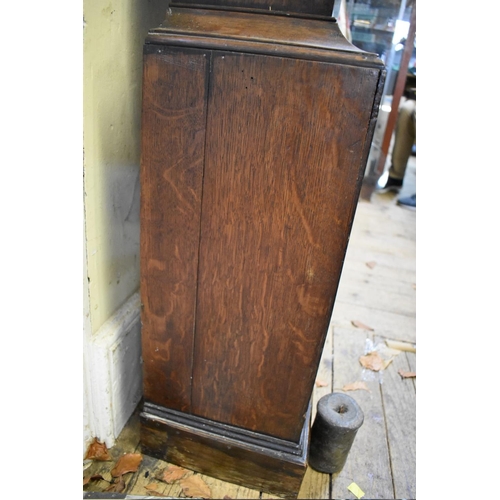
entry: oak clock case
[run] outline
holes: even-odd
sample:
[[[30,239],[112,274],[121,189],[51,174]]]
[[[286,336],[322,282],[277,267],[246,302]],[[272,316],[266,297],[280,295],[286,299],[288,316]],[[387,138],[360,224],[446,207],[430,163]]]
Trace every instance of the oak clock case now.
[[[328,2],[310,2],[316,12],[287,14],[258,12],[258,0],[249,8],[170,6],[164,24],[148,33],[144,47],[141,179],[141,258],[142,352],[144,372],[144,405],[141,417],[141,441],[143,453],[234,483],[286,497],[296,498],[307,464],[311,394],[331,316],[374,127],[385,73],[382,62],[373,54],[363,52],[346,41],[333,18],[327,18]]]

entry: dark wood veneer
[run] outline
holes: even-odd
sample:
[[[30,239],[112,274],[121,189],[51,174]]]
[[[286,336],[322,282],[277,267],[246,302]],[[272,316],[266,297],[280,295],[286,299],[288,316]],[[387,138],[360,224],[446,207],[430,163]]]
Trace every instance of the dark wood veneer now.
[[[236,0],[179,0],[171,2],[171,6],[210,7],[228,8],[233,10],[244,9],[250,9],[272,13],[276,12],[281,13],[309,15],[331,16],[335,0]]]
[[[304,432],[297,448],[299,453],[276,448],[271,438],[251,432],[253,440],[246,436],[243,440],[240,433],[213,423],[187,415],[182,418],[145,405],[145,410],[141,415],[141,444],[142,452],[223,480],[290,498],[296,498],[305,471],[307,450],[309,439],[309,427],[304,425]]]
[[[142,416],[142,451],[226,480],[286,496],[296,496],[306,467],[310,398],[337,291],[376,118],[384,77],[383,64],[372,54],[361,52],[342,38],[335,22],[312,19],[273,18],[274,33],[267,15],[172,8],[163,26],[151,31],[144,48],[143,111],[141,175],[141,280],[145,406]]]

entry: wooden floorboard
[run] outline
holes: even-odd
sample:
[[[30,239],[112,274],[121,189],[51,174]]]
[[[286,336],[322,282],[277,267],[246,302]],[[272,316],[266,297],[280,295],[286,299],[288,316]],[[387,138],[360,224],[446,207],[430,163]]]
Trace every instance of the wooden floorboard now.
[[[333,316],[333,321],[334,327],[347,328],[351,327],[353,321],[359,321],[373,329],[378,334],[386,338],[390,339],[403,341],[411,343],[415,343],[416,339],[416,318],[387,311],[373,308],[365,305],[355,305],[338,301],[335,306]]]
[[[343,469],[334,480],[332,494],[332,499],[355,498],[346,488],[354,481],[365,493],[365,497],[372,499],[387,499],[394,498],[394,494],[387,437],[380,386],[380,373],[366,373],[358,359],[365,354],[367,340],[372,341],[372,334],[356,329],[349,329],[335,328],[334,333],[334,392],[344,392],[354,399],[360,406],[364,414],[364,421],[357,434]],[[364,382],[369,390],[343,391],[343,387],[354,382]]]
[[[315,387],[312,398],[312,415],[311,422],[314,422],[317,410],[318,401],[324,396],[333,392],[333,328],[330,327],[323,350],[323,353],[317,375]],[[298,497],[300,499],[329,499],[330,495],[332,476],[329,474],[320,473],[315,471],[309,467],[304,477]]]
[[[416,344],[416,214],[397,207],[394,195],[373,195],[370,202],[359,202],[329,331],[323,351],[312,399],[312,412],[314,420],[317,403],[321,397],[332,392],[344,392],[357,401],[364,413],[364,422],[359,430],[342,471],[334,476],[307,469],[298,497],[302,499],[352,499],[357,498],[347,488],[353,481],[365,492],[364,499],[408,499],[416,497],[416,378],[402,378],[398,371],[416,372],[416,352],[388,351],[385,344],[386,339]],[[144,455],[138,472],[125,474],[126,494],[141,497],[186,498],[179,480],[170,485],[157,479],[157,474],[170,464]],[[110,451],[111,461],[87,463],[83,475],[101,474],[105,480],[91,480],[83,491],[104,491],[112,480],[110,472],[116,462],[123,453],[132,452],[140,453],[138,412],[136,412],[122,432],[116,444]],[[250,489],[241,487],[189,471],[190,476],[199,476],[210,490],[210,497],[239,499],[256,498],[269,499],[278,497]],[[370,349],[378,349],[387,356],[392,355],[392,361],[382,372],[374,372],[362,367],[358,359]],[[366,383],[367,390],[345,391],[344,386],[359,381]],[[368,329],[354,325],[356,321],[363,323]]]
[[[412,370],[406,354],[402,353],[394,358],[394,360],[385,371],[383,383],[381,386],[384,405],[384,409],[391,460],[395,493],[395,498],[416,499],[416,479],[415,475],[416,465],[416,391],[412,378],[402,378],[397,371],[402,370],[407,372]]]

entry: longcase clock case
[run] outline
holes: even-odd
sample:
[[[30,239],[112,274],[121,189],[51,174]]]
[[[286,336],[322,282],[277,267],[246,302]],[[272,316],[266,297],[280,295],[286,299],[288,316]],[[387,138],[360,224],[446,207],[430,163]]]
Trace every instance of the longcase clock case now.
[[[163,25],[149,32],[144,48],[141,181],[141,258],[142,354],[144,365],[144,407],[141,416],[142,452],[234,483],[288,497],[296,497],[307,465],[310,399],[333,307],[374,127],[384,76],[383,63],[373,54],[364,53],[345,40],[333,18],[311,15],[300,16],[206,8],[170,7]]]

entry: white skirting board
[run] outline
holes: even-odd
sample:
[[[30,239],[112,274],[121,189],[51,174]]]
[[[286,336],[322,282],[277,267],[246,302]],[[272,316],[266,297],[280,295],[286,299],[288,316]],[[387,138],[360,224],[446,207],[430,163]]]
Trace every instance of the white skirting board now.
[[[95,436],[109,448],[114,445],[116,439],[136,407],[142,396],[142,383],[140,303],[140,297],[138,292],[131,296],[119,310],[93,335],[84,342],[84,398],[88,406],[86,418],[90,433],[84,429],[84,436],[88,435],[91,442]]]

